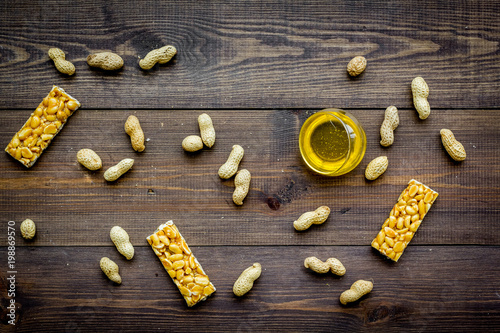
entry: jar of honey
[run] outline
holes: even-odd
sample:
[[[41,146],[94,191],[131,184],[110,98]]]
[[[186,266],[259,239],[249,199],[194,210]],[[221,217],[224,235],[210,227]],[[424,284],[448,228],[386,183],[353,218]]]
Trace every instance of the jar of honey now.
[[[333,108],[322,110],[310,116],[303,124],[299,136],[299,144],[301,156],[308,167],[317,173],[329,176],[337,176],[345,174],[351,171],[360,163],[364,156],[366,149],[366,135],[361,125],[355,117],[349,112]]]

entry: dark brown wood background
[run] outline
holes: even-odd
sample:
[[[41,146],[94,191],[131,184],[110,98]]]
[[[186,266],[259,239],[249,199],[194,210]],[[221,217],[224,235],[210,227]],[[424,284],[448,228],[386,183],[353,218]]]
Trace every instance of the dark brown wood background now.
[[[500,166],[500,4],[492,0],[451,2],[421,1],[218,1],[136,1],[21,1],[0,3],[0,142],[4,147],[55,83],[82,102],[82,106],[30,171],[5,154],[0,154],[1,226],[0,235],[1,331],[33,332],[247,331],[392,332],[500,332]],[[354,171],[342,177],[330,178],[312,174],[301,161],[297,144],[299,127],[310,114],[327,107],[339,107],[351,111],[365,127],[369,146],[364,159]],[[208,301],[190,310],[144,239],[161,223],[174,220],[218,290]],[[388,262],[369,246],[406,183],[414,177],[441,194],[399,263]],[[37,238],[29,243],[16,234],[16,326],[7,324],[7,221],[16,221],[16,229],[26,217],[36,221]],[[232,204],[233,180],[222,181],[216,174],[234,143],[244,146],[246,153],[241,165],[253,172],[251,190],[242,208]],[[102,157],[104,169],[129,156],[136,160],[133,170],[111,185],[103,179],[103,171],[90,172],[76,162],[76,152],[82,148],[92,148]],[[179,145],[185,136],[198,133],[197,116],[204,111],[211,115],[218,135],[214,148],[187,155]],[[431,116],[422,122],[412,106],[410,83],[415,76],[423,76],[430,87]],[[306,256],[338,257],[348,269],[344,277],[314,274],[302,266]],[[113,74],[87,67],[86,55],[109,49],[125,58],[125,68]],[[393,147],[380,147],[379,129],[386,106],[397,105],[401,120]],[[166,43],[176,46],[179,54],[169,63],[143,72],[137,65],[138,58]],[[291,223],[304,212],[324,204],[332,207],[328,222],[302,233],[295,232]],[[242,270],[258,261],[264,269],[251,292],[239,299],[232,294],[232,285]],[[148,140],[145,152],[135,154],[122,127],[129,114],[138,116]],[[467,160],[455,164],[441,147],[439,129],[450,128],[467,149]],[[357,279],[373,280],[374,291],[352,306],[341,306],[337,297]],[[118,253],[109,239],[109,229],[118,224],[128,231],[137,253],[129,262]],[[78,69],[72,78],[58,73],[46,54],[50,47],[61,47]],[[364,180],[364,169],[370,160],[382,154],[389,157],[389,171],[372,183]],[[99,259],[104,255],[119,263],[123,284],[115,286],[99,270]],[[359,78],[349,78],[344,67],[357,54],[368,58],[368,68]]]

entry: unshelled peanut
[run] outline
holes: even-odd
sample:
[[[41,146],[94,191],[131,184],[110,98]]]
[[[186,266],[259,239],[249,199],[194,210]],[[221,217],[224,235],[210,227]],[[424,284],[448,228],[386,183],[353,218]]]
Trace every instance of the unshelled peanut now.
[[[110,231],[110,237],[112,241],[115,245],[117,249],[125,258],[129,260],[133,258],[134,254],[134,248],[130,241],[128,233],[122,228],[118,226],[114,226]]]
[[[465,160],[466,156],[466,152],[464,146],[458,141],[456,139],[452,131],[448,129],[441,129],[440,133],[443,145],[450,156],[456,161],[461,161]]]
[[[197,135],[190,135],[185,138],[182,142],[182,148],[186,151],[191,152],[195,152],[200,150],[203,149],[203,142],[201,137]]]
[[[131,169],[134,163],[134,159],[127,158],[120,161],[117,165],[113,166],[106,170],[104,174],[104,178],[108,181],[115,181],[125,173]]]
[[[359,75],[366,69],[367,63],[366,58],[362,56],[357,56],[350,60],[350,61],[347,66],[347,71],[349,75],[354,77]]]
[[[411,88],[413,96],[413,101],[415,108],[419,114],[419,118],[423,120],[427,118],[430,114],[431,109],[429,103],[427,99],[429,95],[429,88],[425,80],[421,77],[417,77],[412,80]]]
[[[357,301],[363,296],[367,294],[372,291],[373,287],[373,283],[370,281],[362,280],[358,280],[353,283],[349,290],[343,292],[340,297],[340,301],[344,306],[348,303]]]
[[[107,257],[103,257],[100,261],[100,267],[101,269],[106,275],[110,280],[118,284],[121,284],[122,280],[120,275],[119,274],[119,268],[117,264],[113,261]]]
[[[156,63],[164,64],[171,60],[173,56],[177,53],[176,47],[168,45],[161,48],[153,50],[148,53],[145,58],[139,61],[139,65],[142,69],[147,70],[151,69]]]
[[[367,166],[365,171],[365,175],[366,179],[370,180],[374,180],[384,173],[387,169],[388,165],[388,158],[385,156],[381,156],[372,160]]]
[[[21,223],[20,228],[21,234],[23,238],[29,240],[35,237],[36,231],[36,226],[34,222],[30,219],[26,219]]]
[[[80,149],[77,154],[77,158],[78,162],[88,169],[94,171],[100,169],[102,166],[102,161],[98,154],[93,151],[94,150],[88,149]]]
[[[385,117],[380,129],[381,140],[380,143],[382,146],[387,147],[393,144],[394,140],[394,130],[398,127],[399,123],[399,117],[397,108],[394,106],[389,106],[385,111]]]
[[[100,68],[104,70],[118,70],[123,66],[124,62],[122,58],[118,55],[114,53],[110,52],[101,52],[103,53],[90,54],[87,58],[87,62],[89,66],[94,67]]]
[[[239,145],[233,145],[231,153],[226,162],[219,169],[218,174],[220,178],[224,179],[228,179],[234,175],[237,171],[239,164],[243,157],[244,153],[244,149]]]
[[[70,62],[65,59],[65,52],[58,48],[51,48],[48,52],[49,57],[54,61],[55,66],[58,71],[64,74],[71,75],[75,74],[75,66]]]
[[[304,266],[316,272],[321,274],[326,273],[330,271],[336,275],[343,276],[346,272],[346,270],[342,263],[336,258],[328,258],[325,263],[316,257],[307,257],[304,262]]]
[[[261,274],[262,268],[260,263],[255,263],[243,271],[235,283],[233,287],[233,293],[237,296],[242,296],[251,290],[253,286],[255,280],[259,278]]]
[[[198,121],[200,130],[201,137],[203,141],[204,144],[209,148],[210,148],[214,145],[216,137],[215,131],[211,117],[208,114],[204,113],[198,117]]]
[[[246,169],[241,169],[243,170],[238,171],[235,178],[234,182],[235,186],[235,189],[233,193],[233,202],[237,205],[243,205],[243,201],[246,196],[247,196],[249,190],[251,178],[251,176],[250,172]]]
[[[141,152],[145,150],[144,140],[145,142],[144,134],[139,121],[137,117],[131,114],[127,119],[124,126],[125,131],[130,137],[132,146],[135,151]]]
[[[330,208],[327,206],[322,206],[313,211],[307,212],[303,214],[295,221],[293,223],[294,228],[298,231],[302,231],[307,229],[314,224],[320,224],[324,223],[327,219],[330,213]]]

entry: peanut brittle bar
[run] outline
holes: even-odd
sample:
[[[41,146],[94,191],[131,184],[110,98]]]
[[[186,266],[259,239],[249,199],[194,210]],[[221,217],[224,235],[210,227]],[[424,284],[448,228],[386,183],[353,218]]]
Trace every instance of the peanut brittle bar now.
[[[425,185],[413,179],[412,179],[405,190],[401,194],[397,202],[391,210],[389,218],[386,219],[380,231],[370,245],[392,260],[397,262],[415,234],[425,216],[438,196],[438,193],[434,191]]]
[[[60,132],[67,120],[80,106],[80,102],[72,97],[59,87],[54,86],[49,93],[42,101],[23,126],[13,137],[7,146],[5,151],[28,168],[32,166],[48,146],[54,137]]]
[[[191,307],[204,300],[216,290],[215,286],[211,283],[207,275],[198,261],[193,254],[182,235],[180,233],[175,225],[171,220],[164,224],[160,225],[156,231],[146,239],[170,276],[183,296],[188,306]]]

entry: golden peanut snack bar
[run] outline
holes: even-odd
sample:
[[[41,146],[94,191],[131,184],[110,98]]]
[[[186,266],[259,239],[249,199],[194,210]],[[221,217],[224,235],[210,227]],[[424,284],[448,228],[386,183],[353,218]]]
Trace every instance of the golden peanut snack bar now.
[[[189,307],[193,306],[198,303],[205,300],[210,295],[216,291],[215,287],[210,281],[207,275],[198,261],[192,253],[185,240],[171,220],[164,224],[160,225],[156,231],[146,239],[181,293]]]
[[[23,126],[13,137],[7,146],[5,151],[28,168],[32,166],[48,146],[54,137],[60,132],[67,120],[80,106],[80,102],[75,99],[68,94],[60,87],[54,86],[49,93],[42,101]]]
[[[415,234],[425,216],[438,196],[438,193],[434,191],[425,185],[413,179],[412,179],[405,190],[401,194],[397,202],[391,210],[389,218],[387,218],[382,226],[381,230],[372,242],[371,246],[392,260],[397,262]]]

